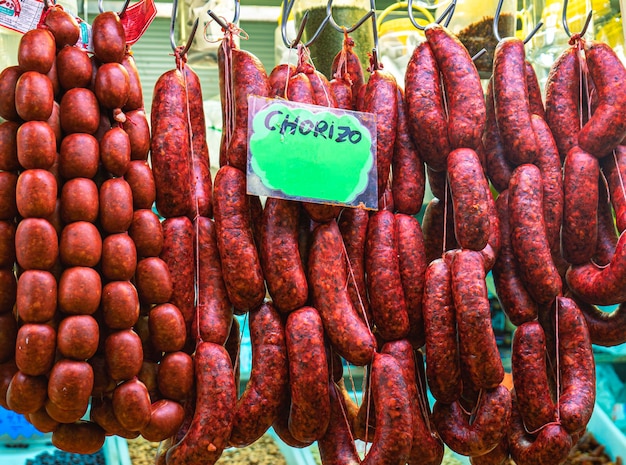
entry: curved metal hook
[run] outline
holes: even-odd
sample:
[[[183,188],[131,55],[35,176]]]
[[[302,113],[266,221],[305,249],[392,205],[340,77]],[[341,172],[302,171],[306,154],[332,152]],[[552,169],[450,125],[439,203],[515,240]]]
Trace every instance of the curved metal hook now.
[[[170,44],[174,52],[176,52],[178,48],[176,44],[175,37],[175,26],[177,14],[178,0],[173,0],[172,5],[172,13],[170,25]],[[199,23],[199,18],[196,18],[193,24],[192,28],[190,32],[189,37],[185,46],[182,50],[180,54],[182,57],[186,54],[191,46],[197,30]]]
[[[121,18],[124,14],[125,13],[128,6],[130,2],[130,0],[125,0],[121,10],[118,12],[118,16]]]
[[[450,22],[455,10],[457,0],[452,0],[451,4],[445,9],[439,17],[435,19],[435,23],[441,24],[441,21],[445,20],[444,26],[447,27]],[[422,31],[425,31],[425,26],[418,24],[414,17],[413,10],[413,0],[408,0],[408,12],[409,18],[412,24],[418,29]]]
[[[294,48],[301,40],[304,33],[304,29],[309,15],[308,9],[304,14],[302,19],[295,39],[291,42],[287,37],[286,27],[288,18],[295,2],[295,0],[291,0],[287,2],[283,2],[283,6],[281,24],[281,34],[284,45],[288,48]],[[328,14],[321,23],[316,31],[313,35],[304,45],[307,47],[317,39],[329,21],[330,18]]]
[[[503,41],[499,33],[499,22],[502,8],[503,4],[503,0],[499,0],[497,5],[496,10],[493,21],[493,30],[494,36],[498,42]],[[523,41],[524,44],[527,44],[543,25],[543,22],[539,21],[533,29],[526,37]]]
[[[213,20],[217,22],[220,27],[224,30],[227,30],[229,26],[227,22],[226,22],[220,17],[215,14],[212,10],[208,10],[207,13]],[[235,24],[238,22],[240,14],[240,0],[235,0],[235,10],[233,19],[231,24]]]
[[[563,0],[562,19],[562,24],[565,31],[569,38],[573,35],[570,30],[568,25],[567,16],[568,0]],[[592,18],[593,10],[590,10],[587,15],[586,20],[583,27],[581,31],[578,35],[582,37],[586,34],[588,28]]]
[[[130,2],[130,0],[125,0],[122,6],[122,8],[118,14],[119,17],[123,16]],[[100,13],[104,13],[104,0],[98,0],[98,9]],[[46,0],[46,4],[48,3]]]
[[[369,19],[375,13],[374,9],[369,11],[353,25],[348,28],[346,28],[337,24],[332,15],[332,6],[333,0],[328,0],[326,11],[327,16],[332,27],[339,32],[351,33],[357,29]]]

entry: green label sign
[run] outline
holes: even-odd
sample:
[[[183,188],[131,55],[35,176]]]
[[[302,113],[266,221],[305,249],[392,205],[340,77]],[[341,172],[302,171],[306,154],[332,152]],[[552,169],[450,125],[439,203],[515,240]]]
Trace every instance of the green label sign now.
[[[311,105],[300,104],[283,100],[249,97],[248,193],[252,194],[316,202],[377,208],[376,132],[374,115]]]

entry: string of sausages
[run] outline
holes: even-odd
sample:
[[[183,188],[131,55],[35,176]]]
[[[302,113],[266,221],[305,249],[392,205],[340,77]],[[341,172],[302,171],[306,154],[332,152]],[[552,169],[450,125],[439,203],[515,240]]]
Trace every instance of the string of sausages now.
[[[22,414],[61,449],[85,454],[100,449],[107,434],[164,442],[156,459],[161,465],[215,463],[226,447],[246,447],[271,428],[291,447],[305,447],[317,441],[323,464],[441,464],[445,445],[477,464],[500,464],[510,457],[518,464],[560,464],[586,428],[595,403],[595,370],[591,344],[624,344],[625,216],[626,95],[618,86],[626,77],[626,69],[607,45],[576,36],[555,63],[546,82],[545,101],[521,40],[506,37],[495,50],[492,77],[484,95],[479,75],[464,45],[442,25],[430,24],[408,63],[404,86],[372,59],[367,80],[347,33],[329,79],[316,70],[305,47],[297,46],[298,64],[280,64],[267,74],[258,58],[235,45],[236,28],[229,24],[218,57],[224,132],[216,177],[211,178],[199,76],[186,63],[183,47],[175,50],[176,66],[156,81],[149,129],[138,74],[117,13],[103,12],[93,21],[94,57],[77,47],[78,25],[62,8],[52,6],[41,26],[21,37],[17,65],[0,73],[0,191],[0,405]],[[376,114],[379,211],[253,196],[246,192],[248,97],[253,95]],[[493,331],[486,279],[491,270],[501,306],[516,329],[512,346],[513,391],[503,386],[504,370]],[[235,315],[246,315],[252,348],[252,369],[244,391],[239,393],[240,328]],[[365,367],[361,400],[345,382],[343,368]],[[427,181],[434,196],[418,222]],[[426,390],[436,399],[431,413]],[[597,307],[619,305],[612,314]],[[370,445],[357,451],[356,438]]]

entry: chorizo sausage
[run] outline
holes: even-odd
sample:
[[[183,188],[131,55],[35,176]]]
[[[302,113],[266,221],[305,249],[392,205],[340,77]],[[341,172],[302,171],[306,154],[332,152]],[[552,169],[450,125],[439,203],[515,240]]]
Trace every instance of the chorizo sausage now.
[[[287,312],[301,307],[306,303],[308,296],[308,288],[307,279],[298,248],[298,224],[300,212],[300,205],[296,202],[275,198],[267,198],[263,212],[260,249],[261,261],[268,290],[277,309],[283,312]]]
[[[524,323],[517,328],[514,334],[511,359],[513,379],[516,394],[516,398],[525,427],[529,432],[534,432],[555,419],[556,415],[556,408],[551,396],[550,385],[546,362],[546,340],[543,328],[537,321],[530,321]]]
[[[433,410],[433,420],[442,439],[452,450],[462,455],[473,456],[485,454],[497,446],[504,436],[511,416],[511,396],[509,390],[504,385],[500,385],[495,388],[482,391],[473,416],[473,420],[470,425],[470,417],[463,409],[458,401],[451,404],[445,404],[439,401],[435,403]]]
[[[167,451],[166,458],[167,465],[197,463],[214,464],[228,444],[228,439],[232,430],[236,400],[236,389],[232,366],[229,355],[222,346],[208,342],[202,342],[196,347],[194,362],[196,383],[195,410],[188,430],[184,437]]]
[[[513,173],[509,186],[509,207],[512,249],[518,261],[522,278],[529,292],[538,303],[543,304],[551,302],[556,296],[560,294],[562,285],[561,278],[554,264],[547,239],[543,214],[543,190],[540,170],[535,166],[528,163],[517,167]]]
[[[310,281],[312,298],[322,320],[325,332],[334,348],[351,363],[358,365],[364,365],[370,362],[376,347],[376,341],[370,329],[364,319],[360,318],[351,301],[345,284],[349,280],[347,270],[342,237],[336,222],[332,221],[317,226],[313,233],[312,243],[308,263],[308,276]]]
[[[238,401],[235,409],[232,432],[230,436],[229,443],[234,446],[241,447],[248,445],[260,438],[276,419],[284,392],[288,387],[288,369],[287,350],[284,329],[280,314],[273,307],[270,303],[265,303],[257,309],[250,312],[249,323],[253,357],[250,378],[243,394]]]
[[[371,447],[361,464],[366,465],[387,465],[404,463],[409,459],[412,442],[412,415],[406,378],[400,365],[391,355],[376,353],[372,363],[371,389],[376,413],[376,427]]]
[[[508,149],[506,153],[509,162],[518,165],[531,162],[536,158],[538,146],[531,124],[531,111],[529,106],[528,89],[526,84],[525,67],[525,52],[522,40],[512,37],[508,37],[498,43],[494,52],[493,73],[493,84],[495,113],[498,126],[503,142]]]
[[[447,119],[444,107],[440,71],[432,47],[428,41],[424,41],[415,48],[407,66],[405,77],[406,103],[409,127],[415,144],[419,149],[425,163],[432,169],[436,171],[446,171],[446,159],[450,150]]]
[[[198,265],[202,271],[197,278],[197,293],[196,314],[193,322],[197,329],[191,333],[199,335],[200,341],[211,342],[222,345],[227,341],[233,320],[233,309],[229,300],[223,277],[217,242],[215,224],[210,218],[198,217],[195,221],[194,231],[196,235],[194,242],[197,246],[197,255]]]
[[[383,210],[372,215],[369,221],[366,242],[366,256],[365,263],[366,267],[368,292],[375,324],[378,332],[383,339],[392,340],[406,337],[409,331],[409,321],[405,297],[402,286],[398,255],[398,248],[395,237],[396,229],[393,213]]]
[[[432,261],[426,269],[423,302],[423,309],[426,355],[429,361],[426,365],[426,374],[430,390],[435,399],[445,403],[451,403],[458,399],[462,390],[460,367],[459,348],[457,340],[456,321],[456,313],[452,296],[450,267],[444,259],[440,258]]]
[[[598,159],[577,146],[573,146],[568,153],[565,159],[563,170],[563,190],[564,194],[563,213],[563,222],[561,234],[561,247],[563,258],[568,262],[574,265],[580,265],[591,259],[595,250],[597,239],[597,226],[599,163]]]
[[[287,351],[289,362],[289,380],[291,403],[289,413],[288,429],[295,439],[302,442],[313,441],[322,437],[328,427],[330,411],[330,399],[328,390],[329,378],[328,366],[324,342],[324,330],[321,319],[316,309],[312,307],[303,307],[288,314],[285,330]]]
[[[607,44],[593,40],[588,40],[583,42],[587,67],[597,93],[597,105],[591,117],[584,125],[578,135],[578,145],[585,151],[598,158],[608,155],[622,140],[626,134],[626,95],[618,83],[626,79],[626,69],[612,48]]]
[[[246,194],[246,187],[245,174],[233,166],[223,166],[218,172],[215,179],[214,202],[213,210],[215,219],[216,230],[224,280],[229,297],[235,308],[241,311],[246,311],[259,305],[265,296],[265,288],[263,275],[257,250],[254,241],[248,214],[248,202]]]
[[[448,116],[447,121],[448,136],[450,143],[450,149],[467,148],[477,150],[481,141],[485,124],[485,105],[482,87],[478,71],[469,53],[461,41],[445,27],[437,23],[431,23],[424,31],[427,40],[432,50],[442,77],[446,95]]]
[[[455,307],[459,341],[459,347],[462,367],[466,370],[474,386],[485,389],[496,388],[504,378],[504,371],[493,332],[490,309],[485,279],[486,277],[482,256],[477,252],[466,250],[462,250],[455,254],[450,265],[452,294]]]

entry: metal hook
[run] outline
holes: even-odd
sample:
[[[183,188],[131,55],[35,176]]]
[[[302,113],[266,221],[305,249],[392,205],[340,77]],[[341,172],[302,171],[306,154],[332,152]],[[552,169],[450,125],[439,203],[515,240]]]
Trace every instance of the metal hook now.
[[[496,9],[493,22],[493,30],[494,36],[498,42],[503,41],[499,33],[499,22],[502,8],[503,4],[503,0],[499,0]],[[526,45],[543,25],[543,22],[539,21],[533,29],[526,37],[522,42]]]
[[[223,30],[227,30],[229,26],[223,19],[215,14],[212,10],[208,10],[207,13],[212,19],[218,23]],[[235,24],[238,22],[240,14],[240,0],[235,0],[235,8],[234,17],[231,24]]]
[[[449,5],[435,21],[436,23],[440,24],[442,20],[446,19],[444,25],[446,28],[450,22],[455,10],[457,0],[452,0],[451,4]],[[418,24],[414,17],[413,10],[413,0],[408,0],[408,10],[409,18],[412,24],[418,29],[422,31],[425,31],[425,26]]]
[[[125,0],[122,6],[122,8],[118,14],[118,18],[119,17],[123,16],[130,2],[130,0]],[[98,8],[100,13],[104,13],[104,0],[98,0]],[[48,3],[46,0],[46,4]]]
[[[283,3],[283,6],[281,24],[281,34],[283,42],[287,48],[293,48],[301,41],[306,23],[308,19],[309,11],[307,10],[304,14],[299,27],[296,37],[293,41],[289,41],[286,30],[287,20],[295,2],[295,0],[291,0]],[[307,47],[317,39],[329,21],[330,18],[328,14],[321,23],[316,31],[313,35],[304,45]]]
[[[175,37],[175,25],[176,21],[177,13],[178,0],[173,0],[172,5],[172,13],[170,25],[170,44],[174,52],[176,52],[178,48],[176,44]],[[191,46],[197,30],[199,23],[199,18],[196,18],[193,24],[192,28],[190,32],[189,37],[185,46],[180,53],[180,56],[184,56],[188,51]]]
[[[567,16],[568,0],[563,0],[562,21],[563,27],[569,38],[573,36],[570,30],[568,25]],[[592,18],[593,10],[590,10],[587,15],[585,23],[581,31],[578,35],[582,37],[585,35]]]
[[[118,11],[118,16],[121,18],[124,14],[125,13],[128,6],[129,6],[130,0],[125,0],[123,6],[122,4],[122,8],[119,13]]]
[[[369,19],[375,13],[374,9],[369,11],[353,25],[348,28],[346,28],[337,24],[332,15],[332,6],[333,0],[328,0],[326,11],[329,21],[333,28],[340,32],[344,32],[349,34],[357,29]]]
[[[375,0],[370,0],[370,11],[373,13],[371,17],[372,21],[373,44],[371,66],[371,71],[380,69],[380,66],[378,58],[378,48],[379,44],[378,35]]]

